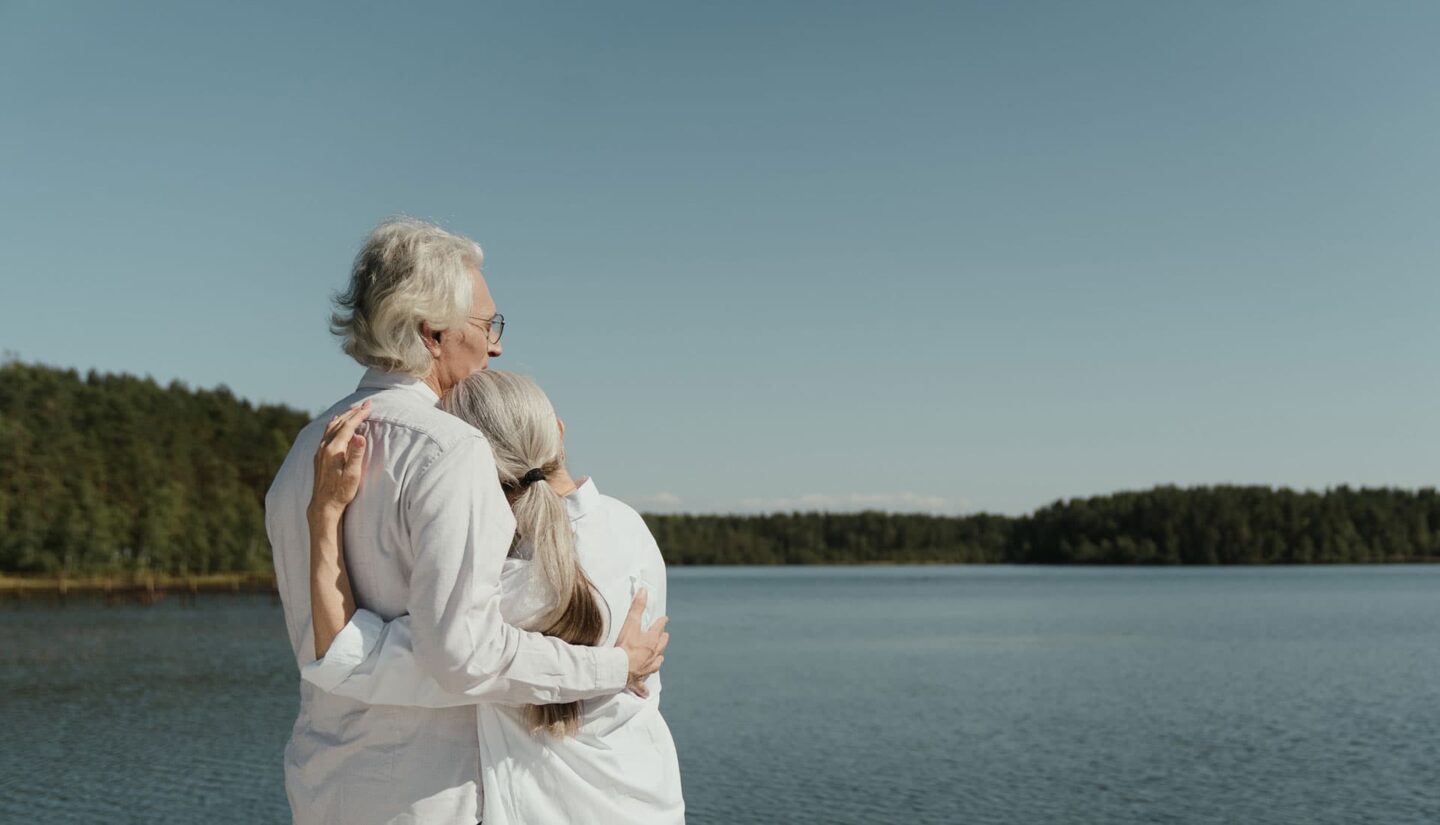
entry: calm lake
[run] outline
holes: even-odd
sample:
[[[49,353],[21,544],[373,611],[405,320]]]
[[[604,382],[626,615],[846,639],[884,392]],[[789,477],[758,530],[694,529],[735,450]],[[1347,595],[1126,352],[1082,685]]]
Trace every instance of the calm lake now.
[[[690,823],[1003,823],[1007,825],[1050,823],[1304,823],[1436,823],[1440,809],[1440,570],[1440,566],[1155,569],[974,567],[676,569],[671,572],[672,645],[666,664],[663,706],[680,750]],[[295,715],[298,687],[278,604],[266,596],[212,596],[185,607],[171,599],[154,606],[0,604],[0,820],[6,823],[288,823],[280,754]]]

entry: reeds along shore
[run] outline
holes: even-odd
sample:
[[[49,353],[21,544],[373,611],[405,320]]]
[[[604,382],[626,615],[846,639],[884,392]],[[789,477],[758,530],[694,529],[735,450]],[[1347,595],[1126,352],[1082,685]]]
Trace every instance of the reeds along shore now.
[[[202,593],[210,594],[277,593],[274,573],[227,573],[203,575],[127,574],[71,576],[28,576],[0,575],[0,601],[26,601],[63,602],[70,598],[101,598],[108,604],[138,603],[153,604],[171,595],[184,603]]]

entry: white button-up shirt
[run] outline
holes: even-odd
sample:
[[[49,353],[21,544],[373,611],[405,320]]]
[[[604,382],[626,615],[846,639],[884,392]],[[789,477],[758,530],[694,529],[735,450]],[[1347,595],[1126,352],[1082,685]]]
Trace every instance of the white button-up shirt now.
[[[678,761],[671,734],[659,711],[660,675],[655,673],[646,680],[650,694],[645,700],[627,692],[585,703],[581,728],[576,736],[555,737],[532,734],[520,708],[487,703],[477,707],[483,786],[483,825],[549,825],[553,823],[586,823],[590,825],[684,825],[684,806]],[[601,494],[590,479],[565,498],[579,562],[610,616],[601,646],[613,645],[635,594],[642,587],[648,595],[643,624],[667,612],[667,579],[663,557],[642,518],[625,503]],[[504,565],[502,576],[502,612],[507,622],[531,627],[547,613],[554,597],[533,569],[526,543]],[[305,680],[332,680],[345,663],[364,660],[385,631],[384,620],[362,608],[336,638],[324,659],[303,669]],[[407,701],[443,707],[462,701],[433,680],[405,687]]]
[[[394,823],[473,825],[480,817],[480,758],[475,707],[458,702],[552,703],[610,695],[625,687],[629,660],[620,648],[574,646],[505,624],[500,611],[501,572],[513,538],[514,520],[499,484],[491,448],[477,429],[433,406],[439,400],[426,384],[409,376],[369,370],[356,390],[300,432],[266,497],[266,522],[290,641],[300,668],[315,662],[310,604],[309,534],[306,513],[313,483],[313,457],[329,418],[369,397],[373,409],[366,424],[367,464],[358,495],[347,511],[343,525],[346,561],[357,604],[373,615],[376,631],[361,660],[348,660],[338,652],[312,668],[314,681],[301,681],[299,711],[285,755],[286,787],[296,825]],[[432,683],[457,697],[455,707],[425,707],[407,700],[414,686]]]

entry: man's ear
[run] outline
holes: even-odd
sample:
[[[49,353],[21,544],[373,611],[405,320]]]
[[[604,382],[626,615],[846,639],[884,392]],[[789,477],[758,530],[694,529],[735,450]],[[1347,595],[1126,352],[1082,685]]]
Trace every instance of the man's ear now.
[[[563,420],[557,416],[557,421],[560,434],[563,442],[565,431],[565,424]]]
[[[432,356],[439,358],[441,351],[441,332],[433,330],[427,322],[420,323],[420,334],[423,343]]]

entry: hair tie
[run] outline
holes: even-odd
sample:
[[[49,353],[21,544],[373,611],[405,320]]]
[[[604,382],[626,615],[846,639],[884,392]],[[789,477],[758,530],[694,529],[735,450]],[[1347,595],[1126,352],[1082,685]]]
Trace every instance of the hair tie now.
[[[532,468],[520,479],[520,484],[523,489],[533,484],[546,478],[544,471],[539,468]]]

